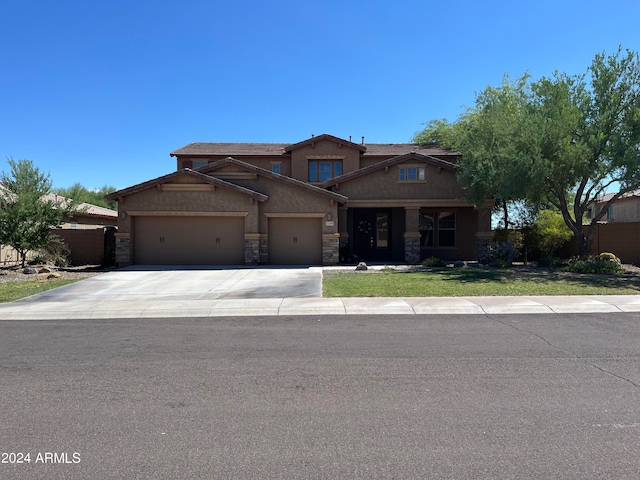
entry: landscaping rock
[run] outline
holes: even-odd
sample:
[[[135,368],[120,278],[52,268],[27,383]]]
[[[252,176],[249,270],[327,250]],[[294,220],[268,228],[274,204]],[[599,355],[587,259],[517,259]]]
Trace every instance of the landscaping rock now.
[[[357,271],[361,271],[368,270],[368,267],[365,262],[359,262],[355,269]]]
[[[57,272],[51,272],[47,277],[47,279],[54,279],[61,278],[61,274]]]
[[[37,274],[38,272],[38,270],[32,267],[26,267],[23,269],[23,273],[28,275],[33,274]]]
[[[38,273],[50,273],[52,272],[51,268],[45,266],[40,268],[39,267]]]

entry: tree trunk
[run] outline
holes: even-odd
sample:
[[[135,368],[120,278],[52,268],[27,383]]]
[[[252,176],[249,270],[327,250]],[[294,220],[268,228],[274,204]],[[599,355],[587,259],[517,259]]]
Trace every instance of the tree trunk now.
[[[502,204],[504,219],[504,228],[507,232],[509,228],[508,209],[507,202],[506,200],[502,200]]]
[[[593,239],[595,231],[595,224],[593,223],[589,225],[586,236],[585,236],[581,229],[582,237],[581,242],[578,243],[580,249],[579,254],[581,258],[587,257],[591,254],[591,250],[593,242]]]

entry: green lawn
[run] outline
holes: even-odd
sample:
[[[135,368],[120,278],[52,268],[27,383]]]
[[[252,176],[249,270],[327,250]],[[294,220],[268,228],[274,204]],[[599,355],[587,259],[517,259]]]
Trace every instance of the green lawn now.
[[[488,269],[474,268],[450,269],[416,272],[382,272],[378,273],[362,272],[325,273],[323,280],[323,296],[328,297],[417,297],[440,296],[507,296],[530,295],[611,295],[640,294],[640,277],[628,275],[590,275],[570,274],[563,272],[527,271],[504,269]]]
[[[16,281],[0,283],[0,303],[13,301],[58,287],[73,283],[80,279],[48,279],[46,280],[38,280]]]

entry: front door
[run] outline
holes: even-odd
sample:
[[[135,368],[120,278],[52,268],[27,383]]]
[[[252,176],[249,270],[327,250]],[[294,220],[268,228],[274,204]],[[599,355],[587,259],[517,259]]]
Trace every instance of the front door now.
[[[382,211],[370,210],[360,210],[354,212],[354,222],[353,226],[354,242],[354,252],[360,261],[382,261],[389,260],[391,251],[390,238],[390,212],[387,210]]]

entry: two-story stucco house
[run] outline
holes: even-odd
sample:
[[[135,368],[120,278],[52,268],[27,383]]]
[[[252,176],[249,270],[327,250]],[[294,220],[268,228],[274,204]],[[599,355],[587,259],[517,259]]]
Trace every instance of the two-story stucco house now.
[[[372,144],[358,143],[324,134],[293,144],[257,143],[193,143],[171,152],[177,167],[173,173],[112,193],[107,198],[118,200],[119,215],[116,254],[118,264],[332,264],[352,260],[416,263],[427,257],[435,256],[447,259],[476,260],[478,250],[492,238],[490,227],[490,204],[478,211],[464,199],[464,192],[456,181],[458,154],[440,148],[410,144]]]

